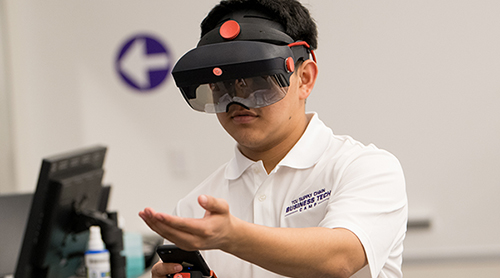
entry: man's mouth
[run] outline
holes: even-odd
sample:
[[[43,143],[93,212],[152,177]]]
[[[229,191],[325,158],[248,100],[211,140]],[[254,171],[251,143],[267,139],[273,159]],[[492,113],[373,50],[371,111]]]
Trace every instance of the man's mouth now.
[[[257,115],[254,113],[249,112],[251,111],[237,111],[233,113],[232,116],[233,117],[250,116],[256,117]]]

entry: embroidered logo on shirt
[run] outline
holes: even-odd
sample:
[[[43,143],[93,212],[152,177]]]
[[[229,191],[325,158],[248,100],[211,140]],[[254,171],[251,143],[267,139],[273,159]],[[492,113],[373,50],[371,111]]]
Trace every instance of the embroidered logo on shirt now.
[[[312,192],[304,195],[298,198],[291,201],[291,205],[287,207],[285,213],[285,217],[289,216],[293,214],[303,212],[312,209],[318,205],[329,200],[331,194],[331,190],[327,191],[324,187],[323,189]]]

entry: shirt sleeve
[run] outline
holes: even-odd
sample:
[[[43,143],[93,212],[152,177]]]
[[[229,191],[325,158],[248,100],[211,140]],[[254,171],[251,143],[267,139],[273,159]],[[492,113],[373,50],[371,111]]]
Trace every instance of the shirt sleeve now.
[[[382,268],[386,267],[389,272],[398,272],[400,267],[395,265],[394,258],[401,260],[402,244],[406,231],[407,215],[407,201],[404,175],[400,163],[393,155],[388,152],[374,148],[367,148],[347,156],[334,167],[332,197],[329,201],[326,215],[319,226],[333,228],[344,228],[353,232],[360,240],[364,248],[370,269],[371,277],[389,277],[385,275],[380,275]]]

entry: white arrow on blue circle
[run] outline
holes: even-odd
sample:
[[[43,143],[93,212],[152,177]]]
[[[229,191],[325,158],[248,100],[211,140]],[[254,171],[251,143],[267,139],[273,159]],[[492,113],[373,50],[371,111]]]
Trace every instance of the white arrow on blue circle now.
[[[147,54],[146,49],[146,38],[138,38],[132,42],[132,44],[121,59],[121,69],[124,74],[140,88],[149,88],[151,84],[149,76],[149,71],[154,70],[161,70],[167,68],[169,64],[169,60],[166,53],[159,53]]]

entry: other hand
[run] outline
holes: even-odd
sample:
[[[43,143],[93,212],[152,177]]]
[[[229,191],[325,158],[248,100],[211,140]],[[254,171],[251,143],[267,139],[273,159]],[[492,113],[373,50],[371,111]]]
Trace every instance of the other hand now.
[[[183,268],[180,264],[170,263],[165,263],[161,261],[160,261],[154,265],[151,271],[152,277],[153,278],[164,278],[169,274],[173,274],[181,272]]]

